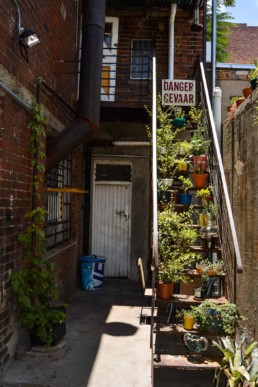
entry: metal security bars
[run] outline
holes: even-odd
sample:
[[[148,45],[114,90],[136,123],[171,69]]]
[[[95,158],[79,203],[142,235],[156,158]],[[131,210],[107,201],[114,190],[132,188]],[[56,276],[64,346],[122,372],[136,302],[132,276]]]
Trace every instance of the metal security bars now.
[[[53,191],[47,192],[46,208],[48,212],[46,225],[45,229],[46,235],[48,241],[47,246],[49,248],[53,247],[62,242],[67,241],[70,237],[70,216],[71,196],[71,192],[58,192],[58,190],[71,187],[71,172],[72,162],[70,156],[68,158],[59,163],[57,167],[53,168],[47,175],[47,187],[50,188],[57,189],[57,192]]]

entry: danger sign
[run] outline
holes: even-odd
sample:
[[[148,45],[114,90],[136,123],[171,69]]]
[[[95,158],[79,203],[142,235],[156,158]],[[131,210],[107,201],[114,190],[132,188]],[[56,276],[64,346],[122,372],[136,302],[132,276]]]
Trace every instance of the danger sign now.
[[[196,88],[194,80],[174,80],[162,79],[162,103],[163,105],[186,106],[190,106],[195,105],[195,92]]]

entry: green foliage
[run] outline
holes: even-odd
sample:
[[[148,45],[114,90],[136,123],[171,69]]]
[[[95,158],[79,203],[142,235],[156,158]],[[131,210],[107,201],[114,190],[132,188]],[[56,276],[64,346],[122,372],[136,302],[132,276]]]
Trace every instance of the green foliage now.
[[[194,131],[190,142],[191,146],[191,151],[193,155],[204,155],[207,151],[211,140],[207,140],[204,135],[205,131],[205,127],[203,121],[204,112],[200,104],[199,106],[195,107],[196,106],[192,106],[189,112],[189,114],[193,126],[196,126],[196,129]]]
[[[211,196],[212,194],[212,187],[206,187],[208,188],[204,188],[197,190],[196,195],[196,197],[203,199],[204,199]]]
[[[234,334],[237,325],[243,321],[244,317],[240,315],[235,304],[231,303],[221,304],[217,304],[211,301],[207,300],[197,306],[192,306],[191,309],[194,312],[195,318],[200,330],[206,332],[210,331],[221,334],[225,334],[230,335]]]
[[[185,117],[185,113],[183,109],[180,107],[175,107],[173,110],[174,118],[183,118]]]
[[[250,71],[249,78],[251,80],[257,78],[258,78],[258,58],[256,58],[255,60],[254,58],[255,69],[253,69]]]
[[[184,273],[185,268],[189,266],[192,262],[199,258],[199,255],[189,250],[189,245],[193,244],[197,237],[197,231],[189,227],[192,223],[191,210],[180,213],[175,210],[173,204],[169,204],[165,208],[158,216],[158,227],[159,253],[161,262],[159,268],[164,281],[177,282],[179,281],[186,282],[190,279]]]
[[[164,107],[162,104],[162,99],[160,93],[157,97],[157,167],[158,177],[169,178],[173,177],[175,170],[175,160],[176,160],[179,148],[179,143],[175,142],[175,136],[179,133],[180,129],[172,130],[173,107]],[[152,138],[152,133],[151,129],[147,125],[147,134],[150,139]],[[152,116],[152,112],[146,107],[145,107],[150,117]]]
[[[234,96],[230,98],[230,104],[234,104],[237,100],[241,98],[241,96]]]
[[[233,2],[229,0],[225,1],[217,0],[216,7],[217,23],[217,27],[216,32],[217,30],[216,54],[216,61],[221,62],[225,62],[228,58],[228,47],[230,39],[230,33],[231,29],[234,25],[232,22],[234,19],[230,13],[222,11],[222,5],[230,6]],[[211,41],[212,37],[212,8],[210,2],[207,5],[207,26],[206,35],[207,41]]]
[[[11,272],[10,277],[11,284],[19,306],[19,313],[22,324],[29,329],[36,328],[36,334],[47,347],[54,341],[53,325],[61,322],[65,320],[65,313],[50,307],[50,301],[58,299],[58,290],[54,283],[55,265],[45,258],[47,240],[43,229],[45,222],[47,211],[39,205],[26,213],[24,218],[27,224],[25,230],[19,235],[18,240],[22,244],[24,253],[24,265],[20,270]],[[45,158],[44,145],[42,140],[45,136],[44,126],[47,122],[40,112],[40,105],[34,105],[32,113],[32,118],[28,126],[30,130],[30,145],[29,150],[32,155],[32,160],[31,164],[34,170],[33,190],[34,202],[41,200],[40,187],[44,180],[44,175],[45,169],[44,162]]]
[[[215,373],[216,387],[219,386],[221,372],[224,372],[227,378],[227,386],[232,387],[244,386],[255,387],[258,383],[258,350],[256,341],[252,342],[248,347],[245,341],[244,336],[238,335],[234,341],[231,337],[220,338],[218,341],[213,340],[213,345],[218,348],[223,355],[220,367]]]
[[[188,190],[194,187],[194,185],[190,179],[190,178],[182,176],[180,176],[177,178],[181,181],[182,185],[181,187],[184,192],[187,193]]]

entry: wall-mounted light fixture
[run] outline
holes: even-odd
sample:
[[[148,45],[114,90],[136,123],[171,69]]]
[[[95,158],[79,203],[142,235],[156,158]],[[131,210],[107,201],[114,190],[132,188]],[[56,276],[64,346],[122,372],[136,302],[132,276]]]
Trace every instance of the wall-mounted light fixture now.
[[[194,17],[193,22],[191,26],[191,30],[194,32],[198,32],[203,30],[203,26],[199,21],[199,7],[196,7],[194,11]]]
[[[18,3],[17,0],[13,0],[17,8],[18,22],[17,28],[18,34],[18,44],[19,44],[25,48],[30,48],[39,43],[40,43],[40,41],[37,35],[32,31],[30,29],[24,28],[21,25],[21,17],[20,8]]]

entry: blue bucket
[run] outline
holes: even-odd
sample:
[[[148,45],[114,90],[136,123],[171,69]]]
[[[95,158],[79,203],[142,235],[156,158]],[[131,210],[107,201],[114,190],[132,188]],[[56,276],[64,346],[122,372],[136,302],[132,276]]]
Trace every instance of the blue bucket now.
[[[81,264],[81,280],[82,288],[85,290],[95,291],[100,290],[103,288],[104,269],[104,266],[106,258],[105,257],[95,256],[84,256],[80,258]]]

